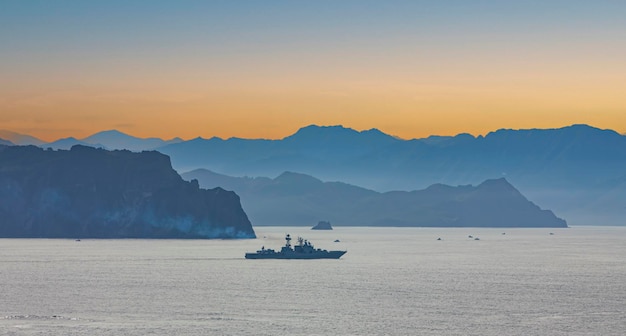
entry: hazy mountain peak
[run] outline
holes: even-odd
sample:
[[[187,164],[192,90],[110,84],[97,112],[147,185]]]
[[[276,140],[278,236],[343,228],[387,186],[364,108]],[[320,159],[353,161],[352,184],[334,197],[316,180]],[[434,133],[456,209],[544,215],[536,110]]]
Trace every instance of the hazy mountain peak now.
[[[140,139],[135,137],[113,129],[114,130],[108,130],[99,132],[92,135],[81,140],[87,143],[96,142],[104,140],[110,141],[114,139],[117,140]]]
[[[372,129],[361,131],[360,133],[366,134],[377,135],[382,135],[387,136],[389,135],[376,128],[370,128]]]
[[[201,174],[205,176],[212,177],[229,177],[230,179],[230,176],[224,175],[205,168],[198,168],[183,174],[192,175],[196,175]]]
[[[507,178],[501,177],[503,178],[489,179],[488,179],[482,182],[478,187],[500,188],[515,188],[505,179]]]
[[[582,134],[587,134],[591,135],[594,134],[602,134],[614,136],[622,136],[617,132],[610,129],[602,129],[585,124],[576,124],[562,128],[562,130],[573,133]]]
[[[46,142],[35,137],[6,130],[0,130],[0,138],[9,141],[14,144],[19,145],[33,145],[38,146]]]
[[[592,134],[602,132],[614,133],[617,134],[617,132],[610,130],[605,130],[586,124],[574,124],[572,125],[566,126],[558,128],[548,128],[542,129],[538,128],[524,129],[516,129],[502,128],[487,134],[487,137],[491,135],[500,134],[517,134],[526,134],[549,133],[559,133],[566,134],[581,133]]]
[[[135,151],[152,150],[172,142],[174,139],[167,142],[159,138],[140,138],[132,136],[114,129],[99,132],[81,140],[88,144],[102,144],[110,149],[125,149]]]
[[[430,144],[434,145],[444,143],[449,141],[454,138],[451,136],[447,136],[431,135],[426,138],[418,139],[412,139],[415,140],[420,141],[427,144]]]
[[[315,142],[315,143],[326,142],[338,143],[342,141],[355,142],[357,141],[362,142],[390,143],[400,141],[402,141],[375,128],[369,129],[370,130],[359,131],[339,125],[327,126],[310,125],[299,129],[295,134],[282,139],[286,141]]]
[[[601,129],[587,124],[573,124],[569,126],[561,127],[564,129],[587,129],[587,130],[591,129],[595,130],[599,130]]]
[[[77,139],[73,137],[69,137],[65,138],[62,138],[55,141],[42,145],[39,147],[50,148],[57,150],[61,149],[64,150],[68,150],[74,146],[79,145],[96,148],[106,148],[102,144],[94,143],[87,143],[83,141]]]
[[[298,137],[298,138],[309,137],[315,137],[320,135],[337,134],[354,134],[358,132],[353,129],[344,127],[342,125],[322,126],[313,124],[301,128],[294,134],[284,139]]]
[[[127,134],[115,129],[109,129],[111,130],[107,130],[101,131],[93,135],[95,135],[99,134],[104,135],[116,135],[127,136],[131,136]]]
[[[434,135],[426,138],[420,139],[416,140],[429,145],[444,147],[456,145],[463,143],[468,143],[477,139],[479,139],[468,133],[461,133],[454,136],[438,136]]]
[[[501,146],[501,144],[506,144],[511,148],[525,148],[527,152],[548,148],[561,148],[562,151],[569,152],[576,150],[581,150],[599,155],[611,148],[619,148],[621,144],[626,144],[626,139],[618,133],[612,130],[601,129],[584,124],[577,124],[555,129],[534,129],[518,130],[502,129],[489,133],[484,139],[496,146]],[[572,155],[576,156],[581,154],[572,152]]]
[[[287,171],[285,171],[277,177],[276,176],[275,181],[280,182],[287,182],[291,183],[295,182],[304,183],[323,183],[322,181],[312,176],[305,174]]]
[[[477,138],[468,133],[458,133],[454,138],[462,140],[473,140]]]
[[[440,183],[436,183],[434,184],[433,184],[424,189],[425,190],[431,192],[437,192],[448,191],[454,188],[455,187],[445,184]]]

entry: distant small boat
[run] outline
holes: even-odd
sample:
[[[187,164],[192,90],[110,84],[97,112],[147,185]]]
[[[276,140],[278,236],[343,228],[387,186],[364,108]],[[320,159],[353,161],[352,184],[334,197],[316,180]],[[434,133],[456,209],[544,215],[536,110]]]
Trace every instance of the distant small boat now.
[[[471,235],[469,235],[468,238],[473,238],[473,236]]]
[[[439,241],[442,240],[440,237],[436,239]]]
[[[75,239],[76,242],[80,242],[82,240],[78,239]]]
[[[334,242],[341,242],[339,241],[341,240],[338,239],[334,240]]]
[[[473,239],[475,240],[481,240],[477,237],[475,238]]]
[[[548,234],[553,235],[555,234],[551,232]]]

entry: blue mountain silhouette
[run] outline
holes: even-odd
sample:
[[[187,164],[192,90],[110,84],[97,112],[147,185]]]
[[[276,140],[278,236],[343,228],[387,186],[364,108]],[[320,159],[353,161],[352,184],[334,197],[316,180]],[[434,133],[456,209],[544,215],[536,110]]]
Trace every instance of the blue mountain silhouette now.
[[[465,186],[455,187],[437,184],[423,190],[413,191],[398,191],[382,193],[339,182],[324,182],[309,175],[291,172],[284,172],[274,179],[266,178],[238,178],[215,173],[204,169],[199,169],[182,175],[189,180],[198,180],[201,187],[210,188],[219,186],[236,192],[241,198],[242,205],[254,225],[312,225],[322,219],[328,219],[337,225],[352,226],[417,226],[440,227],[566,227],[565,221],[556,217],[551,211],[543,210],[528,200],[503,178],[486,181],[477,186]]]
[[[341,181],[381,192],[385,191],[422,189],[436,183],[451,185],[479,184],[486,180],[504,177],[529,198],[547,208],[552,209],[574,224],[624,224],[622,218],[626,218],[626,189],[623,182],[626,175],[626,137],[611,130],[604,130],[586,125],[574,125],[557,129],[499,130],[477,137],[465,134],[455,136],[405,140],[398,139],[375,130],[359,132],[339,126],[323,127],[313,125],[301,129],[293,135],[280,140],[212,139],[199,139],[165,146],[158,150],[171,156],[174,167],[182,172],[203,168],[233,176],[276,176],[285,171],[295,171],[314,176],[327,181]]]

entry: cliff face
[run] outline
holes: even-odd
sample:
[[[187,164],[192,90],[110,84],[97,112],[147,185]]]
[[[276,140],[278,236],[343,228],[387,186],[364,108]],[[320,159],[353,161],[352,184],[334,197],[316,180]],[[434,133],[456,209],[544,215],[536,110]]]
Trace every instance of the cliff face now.
[[[109,151],[76,145],[70,150],[45,150],[32,146],[0,147],[0,237],[90,238],[251,238],[255,237],[250,221],[241,206],[239,198],[235,193],[218,188],[208,190],[200,189],[196,181],[186,182],[172,169],[169,157],[157,152],[134,153],[127,151]]]

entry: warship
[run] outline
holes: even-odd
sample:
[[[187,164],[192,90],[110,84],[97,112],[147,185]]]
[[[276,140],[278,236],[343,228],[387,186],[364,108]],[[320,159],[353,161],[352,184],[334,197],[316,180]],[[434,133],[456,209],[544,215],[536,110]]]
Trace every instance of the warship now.
[[[338,259],[348,251],[329,251],[315,248],[309,241],[299,237],[297,245],[292,246],[291,243],[292,238],[288,233],[285,238],[286,242],[279,252],[272,249],[267,249],[264,247],[254,253],[249,252],[245,253],[245,258],[248,259]]]

